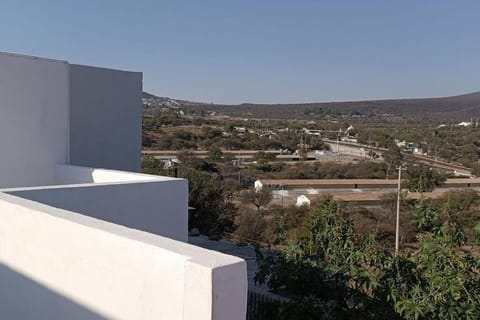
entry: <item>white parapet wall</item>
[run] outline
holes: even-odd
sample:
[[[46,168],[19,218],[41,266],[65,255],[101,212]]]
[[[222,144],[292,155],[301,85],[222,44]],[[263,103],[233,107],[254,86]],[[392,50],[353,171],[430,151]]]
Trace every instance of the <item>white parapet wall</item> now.
[[[86,167],[71,165],[57,165],[55,171],[55,185],[62,185],[81,184],[90,183],[121,183],[155,181],[173,181],[178,179],[169,177],[153,175],[107,169]]]
[[[85,215],[117,224],[186,242],[188,238],[188,185],[187,180],[110,170],[63,165],[58,165],[56,173],[56,181],[59,185],[22,188],[6,189],[0,190],[5,193]]]
[[[169,319],[245,319],[246,312],[247,282],[245,261],[241,259],[197,247],[181,242],[107,222],[6,194],[0,192],[0,246],[0,315],[6,319],[70,319]]]

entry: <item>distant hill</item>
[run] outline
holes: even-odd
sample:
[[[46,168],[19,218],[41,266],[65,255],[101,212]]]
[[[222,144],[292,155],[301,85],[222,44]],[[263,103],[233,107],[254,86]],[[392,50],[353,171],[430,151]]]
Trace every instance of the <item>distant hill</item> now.
[[[148,107],[162,106],[165,107],[174,107],[172,108],[183,106],[201,106],[206,104],[195,102],[193,102],[185,100],[174,99],[166,97],[161,97],[145,92],[143,92],[143,96],[142,97],[144,105]]]
[[[308,119],[315,115],[328,114],[347,114],[359,116],[401,116],[405,118],[427,118],[439,121],[465,121],[474,118],[480,118],[480,92],[472,93],[454,96],[437,98],[377,100],[316,103],[284,104],[253,104],[225,105],[209,104],[166,98],[157,97],[144,92],[144,96],[150,99],[156,98],[165,103],[173,101],[175,105],[202,111],[212,111],[234,117],[242,117],[288,119],[296,118],[301,119]]]

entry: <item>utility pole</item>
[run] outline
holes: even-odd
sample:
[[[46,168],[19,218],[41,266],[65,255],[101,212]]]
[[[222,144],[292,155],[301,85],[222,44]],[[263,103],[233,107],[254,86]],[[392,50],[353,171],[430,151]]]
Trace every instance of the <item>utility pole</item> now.
[[[339,137],[337,134],[337,144],[336,142],[337,155],[339,155]]]
[[[397,199],[397,203],[396,222],[395,243],[395,256],[399,255],[398,254],[399,248],[399,234],[400,214],[400,210],[401,190],[401,174],[402,170],[406,170],[402,166],[401,164],[398,168],[398,180]]]
[[[340,156],[339,147],[340,134],[338,132],[337,135],[336,150],[337,148],[336,152],[337,150],[337,161],[340,161],[339,156]],[[339,130],[340,132],[340,129]]]

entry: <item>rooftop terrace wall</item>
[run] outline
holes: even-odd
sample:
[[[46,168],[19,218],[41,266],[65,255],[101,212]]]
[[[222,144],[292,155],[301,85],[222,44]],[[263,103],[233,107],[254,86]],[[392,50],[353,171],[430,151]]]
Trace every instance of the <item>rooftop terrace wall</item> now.
[[[0,284],[0,314],[7,319],[129,319],[245,319],[247,286],[245,262],[241,259],[214,252],[162,237],[124,227],[9,195],[0,193],[0,220],[10,222],[0,224]]]
[[[68,137],[67,133],[68,105],[68,85],[69,81],[68,66],[66,62],[0,53],[0,141],[1,151],[0,164],[0,187],[11,187],[54,184],[55,165],[68,162]]]
[[[96,168],[67,165],[57,165],[55,172],[55,185],[62,185],[81,184],[90,183],[119,183],[147,181],[166,181],[179,180],[171,177],[158,176],[122,171],[107,169]]]
[[[0,167],[0,188],[13,187],[24,187],[55,184],[55,164],[70,164],[140,172],[141,164],[141,111],[142,73],[132,72],[77,65],[72,65],[67,62],[5,53],[0,53],[0,144],[1,148]]]
[[[70,126],[70,163],[76,165],[140,172],[141,167],[141,140],[142,74],[137,72],[130,72],[70,64],[69,72]]]
[[[19,197],[49,205],[55,207],[79,213],[95,218],[122,225],[127,227],[149,232],[186,242],[188,238],[188,180],[154,176],[102,169],[96,169],[63,165],[65,166],[57,166],[57,180],[61,185],[6,189],[0,191]]]

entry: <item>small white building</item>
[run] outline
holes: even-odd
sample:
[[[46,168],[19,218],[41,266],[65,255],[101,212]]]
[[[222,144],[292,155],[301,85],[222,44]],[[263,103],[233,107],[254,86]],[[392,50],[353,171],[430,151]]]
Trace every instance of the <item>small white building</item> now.
[[[350,125],[345,131],[344,133],[346,136],[353,135],[351,134],[355,132],[355,127],[354,129],[353,125]]]
[[[234,126],[233,129],[235,131],[238,133],[243,134],[247,132],[247,129],[244,127],[240,127]]]
[[[457,126],[462,127],[468,127],[473,125],[473,122],[461,122],[457,124]]]
[[[295,204],[297,207],[306,206],[310,207],[311,202],[309,198],[304,195],[301,195],[297,197],[296,204]]]
[[[260,180],[256,180],[254,183],[254,188],[257,193],[259,191],[262,190],[263,186],[263,184]]]

